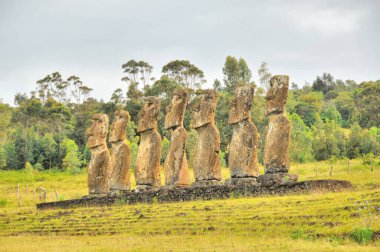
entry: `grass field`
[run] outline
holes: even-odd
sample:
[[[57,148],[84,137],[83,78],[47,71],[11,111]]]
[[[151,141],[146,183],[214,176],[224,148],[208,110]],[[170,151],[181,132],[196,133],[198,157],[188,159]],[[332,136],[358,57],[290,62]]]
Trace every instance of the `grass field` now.
[[[56,200],[56,190],[60,200],[81,197],[87,193],[86,174],[72,175],[60,172],[29,173],[21,171],[0,171],[0,251],[37,251],[41,250],[62,251],[191,251],[195,250],[218,251],[222,250],[235,251],[380,251],[380,220],[375,218],[380,215],[380,166],[374,166],[372,172],[370,167],[362,165],[360,160],[351,160],[349,175],[346,161],[340,161],[333,166],[333,176],[329,176],[330,166],[325,162],[292,165],[290,173],[298,173],[300,180],[317,179],[343,179],[351,181],[356,189],[337,193],[318,193],[277,197],[271,196],[252,198],[240,198],[225,200],[199,201],[178,203],[125,205],[121,201],[110,207],[96,207],[39,211],[35,210],[35,204],[38,200],[38,193],[33,195],[34,188],[42,186],[47,189],[47,201]],[[372,239],[365,243],[360,243],[353,237],[356,229],[364,229],[367,225],[374,232]],[[16,190],[18,184],[22,207],[18,205]],[[223,177],[228,179],[229,171],[223,168]]]

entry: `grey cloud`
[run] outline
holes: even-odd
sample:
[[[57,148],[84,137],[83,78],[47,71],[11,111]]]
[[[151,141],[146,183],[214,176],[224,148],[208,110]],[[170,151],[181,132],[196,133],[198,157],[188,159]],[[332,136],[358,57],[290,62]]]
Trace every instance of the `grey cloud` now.
[[[222,69],[225,57],[229,54],[245,58],[257,79],[256,71],[261,61],[267,61],[272,73],[288,73],[292,80],[302,85],[306,80],[311,81],[319,74],[326,71],[338,78],[360,81],[380,78],[380,24],[378,14],[380,10],[379,1],[273,1],[203,1],[199,0],[189,1],[57,1],[6,1],[0,1],[0,97],[11,103],[16,92],[34,90],[35,81],[54,71],[59,71],[66,76],[73,74],[80,76],[84,82],[94,88],[93,96],[108,100],[113,90],[119,87],[127,88],[120,80],[122,76],[121,64],[132,58],[146,60],[155,67],[154,72],[155,76],[159,76],[162,65],[175,58],[188,59],[203,69],[210,85],[215,78],[222,79]]]

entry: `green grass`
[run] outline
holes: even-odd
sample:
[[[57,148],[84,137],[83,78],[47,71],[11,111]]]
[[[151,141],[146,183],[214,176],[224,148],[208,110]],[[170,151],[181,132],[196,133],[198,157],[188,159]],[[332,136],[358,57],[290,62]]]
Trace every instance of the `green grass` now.
[[[85,195],[87,191],[86,174],[73,175],[57,172],[44,172],[32,175],[19,171],[10,171],[0,172],[0,203],[3,199],[6,204],[0,206],[0,251],[27,251],[48,250],[81,251],[93,250],[98,251],[118,251],[122,250],[145,251],[186,251],[197,250],[218,251],[222,250],[235,251],[306,251],[375,251],[379,250],[380,223],[374,216],[380,216],[380,168],[376,166],[372,174],[369,167],[362,166],[359,160],[353,160],[351,164],[350,174],[348,175],[346,161],[340,161],[334,166],[333,175],[329,176],[330,165],[325,162],[318,162],[318,178],[315,173],[315,162],[291,167],[291,173],[299,173],[300,180],[315,179],[348,179],[354,184],[355,190],[336,193],[315,193],[303,195],[276,196],[176,203],[124,205],[122,201],[110,207],[96,207],[37,211],[34,204],[39,201],[30,192],[26,194],[26,183],[31,191],[35,187],[42,186],[48,190],[48,200],[55,199],[55,190],[65,199],[75,198]],[[23,207],[18,207],[16,192],[19,183]],[[223,178],[228,178],[229,174],[228,169],[223,169]],[[369,223],[369,229],[372,233],[370,239],[367,232],[359,231],[366,229]],[[368,223],[368,218],[374,220]]]

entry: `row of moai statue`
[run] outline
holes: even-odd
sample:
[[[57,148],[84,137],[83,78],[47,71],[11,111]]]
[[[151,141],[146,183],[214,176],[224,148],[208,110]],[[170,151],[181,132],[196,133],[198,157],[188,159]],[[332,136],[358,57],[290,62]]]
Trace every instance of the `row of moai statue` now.
[[[290,123],[285,113],[285,106],[288,92],[289,80],[288,76],[278,75],[271,78],[270,83],[270,88],[267,94],[267,104],[266,113],[269,117],[269,126],[265,143],[264,157],[265,175],[259,177],[258,154],[258,132],[251,118],[251,110],[254,94],[254,88],[250,85],[241,86],[236,89],[234,98],[231,102],[228,121],[233,129],[232,139],[230,144],[228,165],[232,176],[226,183],[235,185],[242,184],[257,184],[257,178],[263,184],[280,183],[298,179],[294,176],[288,174],[289,166],[288,152],[290,137]],[[123,110],[117,110],[109,133],[109,142],[112,146],[109,152],[106,142],[109,122],[108,116],[104,114],[94,114],[93,123],[88,132],[88,146],[91,151],[91,159],[88,171],[89,194],[104,194],[130,190],[130,149],[126,141],[126,127],[130,117],[128,112]],[[196,131],[198,136],[195,148],[193,167],[195,181],[192,185],[199,186],[205,186],[219,184],[222,178],[219,154],[220,148],[220,135],[214,120],[218,97],[218,93],[214,90],[197,90],[197,96],[192,107],[192,126]],[[140,135],[140,142],[134,172],[137,188],[142,189],[160,188],[161,184],[161,137],[157,129],[157,121],[161,105],[160,97],[146,97],[144,105],[139,114],[137,130]],[[187,132],[183,125],[185,111],[187,106],[189,93],[185,90],[175,90],[170,105],[166,107],[165,127],[170,133],[170,145],[164,165],[165,183],[167,187],[186,187],[191,185],[190,174],[185,151],[186,145]]]

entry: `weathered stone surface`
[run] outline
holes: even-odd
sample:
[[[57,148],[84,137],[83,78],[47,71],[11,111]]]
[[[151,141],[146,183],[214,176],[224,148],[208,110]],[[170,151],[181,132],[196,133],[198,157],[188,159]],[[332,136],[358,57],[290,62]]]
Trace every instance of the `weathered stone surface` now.
[[[267,172],[271,173],[276,172],[288,172],[289,168],[289,156],[288,156],[290,140],[290,129],[291,127],[289,119],[283,114],[274,114],[269,117],[269,125],[266,140],[264,152],[264,161],[265,167]]]
[[[175,186],[182,187],[190,185],[190,175],[188,167],[185,149],[186,143],[187,134],[186,130],[183,126],[183,121],[188,98],[188,92],[184,90],[175,90],[175,91],[170,104],[166,108],[165,125],[165,129],[169,130],[171,134],[169,150],[168,150],[164,165],[165,177],[165,182],[166,186]]]
[[[284,113],[285,111],[285,105],[287,101],[289,82],[289,76],[285,75],[274,75],[270,80],[270,87],[268,91],[266,96],[267,104],[266,113],[267,115]]]
[[[229,117],[229,124],[231,124],[233,128],[233,132],[231,142],[229,148],[229,167],[231,171],[231,178],[238,178],[257,177],[259,172],[258,159],[258,132],[256,127],[251,120],[251,110],[254,92],[254,88],[250,85],[246,85],[237,88],[235,92],[235,97],[231,102]]]
[[[286,173],[281,172],[277,172],[275,173],[267,173],[258,177],[257,180],[261,185],[267,187],[275,185],[278,186],[284,185],[297,182],[298,178],[298,176],[297,175],[293,175],[285,172]]]
[[[191,185],[194,187],[206,187],[218,185],[222,185],[222,182],[219,180],[198,180],[200,181],[196,181]]]
[[[88,146],[91,152],[91,159],[88,170],[88,186],[90,194],[105,194],[109,192],[109,181],[111,173],[111,161],[110,154],[107,147],[106,143],[106,139],[108,131],[109,120],[107,114],[96,114],[93,116],[93,120],[91,128],[87,129],[88,142]]]
[[[257,129],[251,121],[245,120],[240,122],[239,122],[232,125],[233,131],[231,142],[229,148],[229,166],[231,173],[231,178],[257,177],[259,173],[258,156],[258,133]]]
[[[254,87],[251,85],[246,85],[238,87],[237,87],[235,91],[235,97],[231,100],[228,123],[231,124],[237,123],[242,121],[246,119],[251,119],[251,112],[252,104],[254,96]]]
[[[271,78],[270,83],[270,88],[267,95],[267,114],[269,118],[269,122],[264,151],[264,162],[266,173],[288,172],[289,168],[289,149],[291,129],[290,123],[285,113],[285,107],[289,82],[288,76],[282,75],[278,75]]]
[[[164,127],[166,128],[164,129],[172,129],[178,127],[183,127],[183,124],[184,116],[188,101],[188,91],[183,89],[177,89],[173,92],[173,96],[170,103],[166,108],[165,123]]]
[[[190,175],[187,161],[185,148],[186,144],[187,133],[184,127],[180,127],[171,132],[171,141],[169,149],[167,153],[167,157],[166,157],[164,166],[165,176],[165,184],[169,186],[172,185],[180,187],[186,186],[190,186]]]
[[[121,191],[130,189],[130,167],[131,157],[130,148],[126,141],[126,128],[130,117],[128,112],[123,110],[117,110],[115,113],[114,120],[111,126],[109,141],[112,146],[111,151],[111,156],[112,170],[110,182],[110,191]]]
[[[124,140],[126,139],[126,128],[128,123],[130,119],[130,116],[128,112],[124,110],[116,110],[114,114],[114,120],[111,126],[110,131],[109,138],[109,142],[112,143]]]
[[[231,185],[240,186],[244,186],[259,185],[257,181],[256,177],[245,177],[243,178],[241,177],[237,178],[231,178],[225,181],[225,184],[231,186]]]
[[[143,107],[139,114],[138,128],[137,130],[140,134],[140,143],[138,148],[138,152],[136,160],[135,170],[134,172],[137,186],[141,188],[158,188],[161,184],[161,170],[160,166],[161,150],[161,137],[157,130],[157,118],[160,110],[161,100],[156,97],[147,97]]]
[[[157,97],[150,96],[145,98],[144,106],[141,110],[138,116],[138,123],[137,132],[142,132],[151,129],[157,129],[157,125],[158,115],[160,111],[161,103],[161,99]]]
[[[201,90],[198,94],[197,100],[192,109],[192,127],[196,129],[198,135],[195,150],[195,157],[193,166],[196,183],[202,181],[212,180],[221,181],[221,172],[219,155],[220,147],[220,135],[219,131],[214,124],[214,118],[217,101],[217,92],[214,90]]]
[[[266,195],[277,195],[296,194],[325,191],[334,192],[345,190],[351,190],[352,186],[349,181],[335,180],[312,180],[314,181],[291,182],[280,185],[265,186],[258,184],[216,185],[205,187],[193,187],[195,186],[180,188],[161,188],[158,190],[138,190],[126,191],[117,196],[93,197],[85,197],[81,199],[77,199],[37,204],[37,209],[41,210],[45,209],[64,208],[96,206],[107,206],[122,202],[128,204],[161,202],[179,202],[197,200],[226,199],[236,197],[252,197]]]
[[[207,89],[205,90],[201,90],[197,91],[197,97],[195,103],[193,104],[192,111],[192,127],[195,129],[207,124],[214,124],[214,120],[217,103],[218,98],[218,94],[217,91],[211,89]]]
[[[104,114],[94,114],[92,119],[92,123],[91,127],[87,129],[88,144],[88,148],[92,148],[103,145],[106,145],[106,139],[108,131],[109,124],[109,120],[108,115]]]

